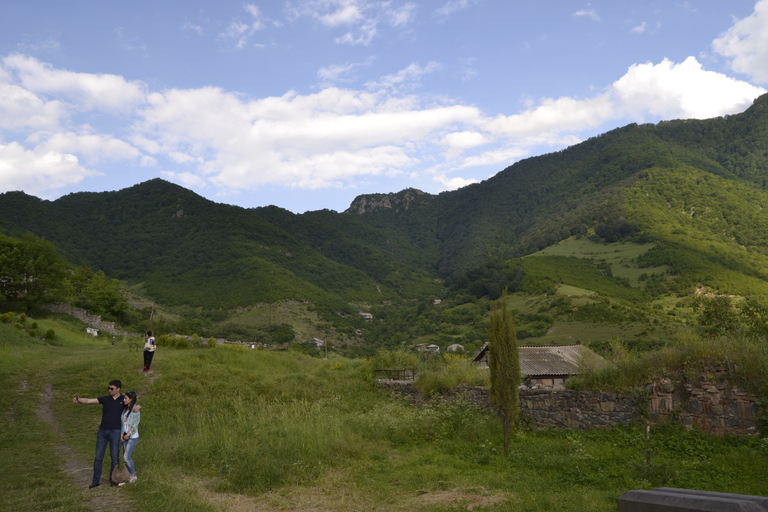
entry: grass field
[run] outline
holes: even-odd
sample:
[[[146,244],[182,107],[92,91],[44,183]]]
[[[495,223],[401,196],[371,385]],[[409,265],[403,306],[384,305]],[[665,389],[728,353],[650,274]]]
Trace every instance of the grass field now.
[[[616,511],[616,498],[625,491],[662,485],[749,494],[768,495],[768,442],[758,438],[709,437],[665,427],[652,431],[653,465],[646,466],[643,430],[633,428],[580,432],[518,430],[512,437],[511,452],[505,459],[500,424],[495,416],[465,404],[440,402],[417,408],[374,387],[369,362],[332,356],[327,361],[292,351],[262,351],[226,346],[209,349],[158,349],[151,374],[141,372],[141,355],[122,344],[115,345],[79,334],[82,326],[55,319],[37,320],[41,328],[56,330],[55,346],[32,338],[9,324],[0,324],[0,489],[3,497],[0,509],[20,512],[37,510],[216,511],[242,510],[327,511],[467,511]],[[143,406],[140,439],[134,455],[139,483],[118,488],[104,485],[89,491],[95,437],[101,407],[71,404],[72,396],[105,396],[108,380],[121,378],[124,391],[136,390]]]
[[[622,242],[616,243],[609,243],[594,242],[586,238],[571,237],[534,254],[531,256],[543,255],[572,256],[580,258],[604,261],[610,265],[612,274],[617,277],[628,279],[631,285],[635,287],[643,285],[639,278],[644,273],[649,274],[658,274],[666,272],[667,267],[639,268],[636,262],[637,257],[645,253],[656,245],[651,243],[645,244],[626,243]]]

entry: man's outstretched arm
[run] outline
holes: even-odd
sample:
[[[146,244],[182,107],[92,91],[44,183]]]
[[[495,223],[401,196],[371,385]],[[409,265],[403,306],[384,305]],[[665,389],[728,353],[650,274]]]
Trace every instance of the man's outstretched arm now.
[[[78,404],[99,404],[99,403],[98,399],[94,398],[82,398],[78,396],[77,396],[73,398],[73,403]]]

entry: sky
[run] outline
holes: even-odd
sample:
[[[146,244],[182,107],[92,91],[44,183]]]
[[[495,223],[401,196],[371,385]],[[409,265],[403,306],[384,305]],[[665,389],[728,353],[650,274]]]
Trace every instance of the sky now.
[[[623,125],[674,119],[703,119],[743,112],[768,86],[768,1],[539,0],[534,2],[490,0],[333,0],[207,1],[0,0],[0,192],[20,190],[49,201],[70,193],[120,190],[158,177],[180,185],[214,201],[249,208],[273,204],[297,213],[323,209],[344,211],[359,194],[396,192],[411,187],[435,194],[485,180],[521,159],[556,151]]]

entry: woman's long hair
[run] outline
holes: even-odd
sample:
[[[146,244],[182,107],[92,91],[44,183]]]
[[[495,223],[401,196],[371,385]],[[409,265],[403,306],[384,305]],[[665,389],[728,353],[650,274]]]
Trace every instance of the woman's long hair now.
[[[137,397],[136,392],[132,391],[129,391],[124,394],[130,399],[130,404],[126,405],[123,412],[126,413],[126,411],[129,415],[131,411],[135,405],[137,401]]]

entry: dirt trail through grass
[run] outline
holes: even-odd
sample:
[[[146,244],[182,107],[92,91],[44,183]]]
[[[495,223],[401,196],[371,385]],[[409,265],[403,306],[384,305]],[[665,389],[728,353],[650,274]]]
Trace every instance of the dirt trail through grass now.
[[[57,443],[54,448],[54,454],[62,459],[61,469],[69,478],[73,486],[80,487],[85,487],[90,483],[93,469],[92,463],[78,458],[74,449],[63,443]],[[95,512],[132,512],[132,501],[120,494],[120,489],[102,485],[88,491],[94,496],[83,504]],[[42,394],[37,409],[37,416],[39,420],[52,426],[54,432],[62,431],[53,413],[52,404],[53,387],[49,382]],[[105,465],[105,470],[108,471],[109,465]]]

